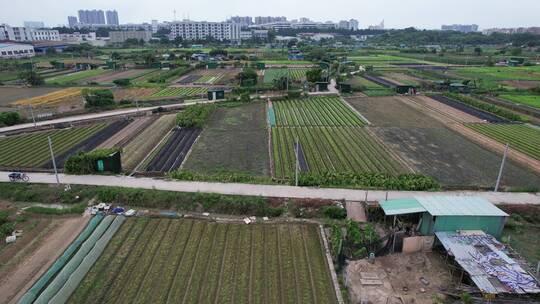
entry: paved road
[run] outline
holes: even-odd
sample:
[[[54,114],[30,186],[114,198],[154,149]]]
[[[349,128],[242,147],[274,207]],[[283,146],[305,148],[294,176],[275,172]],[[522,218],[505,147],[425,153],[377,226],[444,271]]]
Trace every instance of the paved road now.
[[[297,187],[276,185],[260,185],[229,183],[193,182],[183,181],[177,181],[148,178],[120,176],[106,176],[88,175],[80,176],[59,174],[60,182],[66,184],[74,184],[123,187],[164,190],[184,192],[199,192],[235,195],[262,196],[288,198],[313,198],[357,201],[366,199],[366,192],[369,200],[384,200],[387,194],[389,199],[406,198],[417,196],[448,195],[475,195],[483,197],[495,204],[509,203],[514,204],[540,204],[540,194],[522,193],[502,193],[469,191],[449,192],[442,192],[372,191],[340,189]],[[54,174],[45,173],[28,173],[31,182],[52,184],[56,182]],[[0,182],[8,182],[8,172],[0,171]]]
[[[36,122],[36,126],[45,126],[53,124],[63,123],[67,123],[79,121],[83,121],[118,116],[134,114],[140,111],[151,111],[161,107],[166,109],[170,109],[179,108],[198,103],[212,103],[216,101],[200,100],[183,103],[173,104],[159,106],[134,108],[115,110],[98,113],[78,115],[61,118],[50,120]],[[20,130],[26,129],[34,127],[34,123],[26,123],[13,126],[0,128],[0,133],[5,132]]]

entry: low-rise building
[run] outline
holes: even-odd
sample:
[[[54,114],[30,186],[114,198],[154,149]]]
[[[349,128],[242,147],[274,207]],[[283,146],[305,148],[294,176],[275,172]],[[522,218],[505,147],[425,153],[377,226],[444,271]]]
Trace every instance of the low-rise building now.
[[[22,27],[12,27],[6,24],[2,24],[0,27],[0,40],[4,40],[21,42],[42,41],[59,41],[60,39],[58,30],[37,29]]]
[[[150,41],[152,35],[151,31],[113,31],[109,33],[110,40],[108,41],[111,43],[122,43],[129,39],[133,39],[142,40],[146,42]]]
[[[26,58],[35,56],[34,49],[32,45],[26,44],[4,43],[0,43],[0,59],[22,58]]]

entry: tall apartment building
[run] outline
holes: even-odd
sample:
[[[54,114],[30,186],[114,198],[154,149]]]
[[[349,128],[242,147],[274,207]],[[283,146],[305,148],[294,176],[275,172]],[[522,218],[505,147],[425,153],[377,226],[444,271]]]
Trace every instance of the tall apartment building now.
[[[152,20],[151,23],[151,29],[153,34],[157,33],[159,29],[159,25],[158,20]]]
[[[208,37],[212,37],[217,40],[224,41],[222,40],[237,41],[241,40],[240,34],[241,26],[240,24],[223,22],[208,22],[204,21],[200,22],[188,21],[184,21],[180,22],[175,22],[171,23],[171,37],[173,38],[180,37],[185,40],[192,40],[205,39]]]
[[[338,29],[354,30],[354,31],[358,30],[358,21],[354,19],[350,19],[349,21],[345,20],[339,21],[338,25]]]
[[[44,28],[45,26],[44,22],[38,21],[24,21],[24,27],[27,28],[33,28],[35,29]]]
[[[281,17],[263,16],[258,16],[256,17],[255,18],[255,24],[259,25],[262,24],[274,23],[281,22],[286,22],[287,20],[287,18],[282,16]]]
[[[141,40],[141,39],[146,42],[147,42],[151,39],[152,35],[151,31],[111,31],[109,34],[110,39],[109,42],[112,43],[122,43],[126,41],[128,39],[134,39]]]
[[[72,28],[76,26],[78,22],[78,20],[76,16],[68,16],[68,24],[70,28]]]
[[[43,41],[60,41],[59,30],[50,30],[34,29],[23,27],[12,27],[6,24],[2,24],[0,27],[0,40],[5,40],[22,42]]]
[[[359,24],[358,20],[354,19],[350,19],[349,22],[349,29],[355,31],[357,31],[359,28]]]
[[[99,24],[103,25],[106,24],[105,20],[105,16],[103,10],[79,10],[78,12],[79,22],[82,24],[89,24],[87,25]]]
[[[253,24],[253,18],[249,16],[235,16],[230,18],[229,18],[228,22],[232,23],[236,23],[241,25],[244,26],[248,26]]]
[[[119,25],[119,23],[118,12],[115,10],[111,11],[106,11],[106,17],[107,25]]]
[[[464,33],[477,32],[479,27],[478,25],[474,24],[467,25],[459,24],[455,24],[453,25],[443,25],[441,26],[441,30],[446,31],[456,31]]]
[[[513,34],[529,33],[532,34],[540,35],[540,27],[530,27],[524,28],[526,27],[521,27],[519,28],[496,28],[486,29],[481,32],[485,35],[490,35],[494,33]]]

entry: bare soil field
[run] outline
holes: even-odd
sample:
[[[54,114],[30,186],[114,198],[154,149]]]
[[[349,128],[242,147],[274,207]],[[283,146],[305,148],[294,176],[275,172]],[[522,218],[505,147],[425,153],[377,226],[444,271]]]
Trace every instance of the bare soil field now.
[[[185,160],[184,169],[202,172],[231,171],[236,172],[243,172],[258,175],[270,175],[270,161],[268,153],[268,134],[266,128],[266,108],[264,103],[254,103],[233,108],[219,108],[213,115],[197,141],[193,147],[189,157]]]
[[[121,147],[125,145],[143,130],[157,118],[157,117],[147,117],[137,118],[132,122],[124,128],[102,143],[96,148],[104,148]]]
[[[480,123],[485,121],[470,114],[464,112],[452,107],[437,101],[425,96],[419,96],[415,98],[414,97],[414,101],[421,105],[425,107],[441,113],[460,123]],[[449,120],[446,122],[450,123],[453,121]]]
[[[13,102],[18,101],[16,100],[31,98],[43,95],[61,90],[58,88],[50,88],[44,87],[38,88],[16,87],[0,87],[0,106],[9,106]]]
[[[87,79],[84,80],[87,82],[110,83],[111,83],[115,80],[119,79],[130,78],[128,79],[134,78],[151,71],[152,70],[146,69],[130,69],[132,70],[115,71],[111,71],[111,73],[106,73],[108,74],[101,75]]]
[[[18,257],[16,264],[10,267],[2,268],[0,283],[0,295],[1,293],[0,303],[15,303],[24,293],[52,264],[56,259],[78,235],[85,226],[90,216],[80,217],[60,218],[55,218],[54,221],[50,221],[49,227],[47,228],[46,233],[35,247],[30,250],[24,251],[24,257]],[[28,246],[32,246],[31,242],[27,242]],[[24,238],[20,240],[24,242]]]
[[[403,101],[398,97],[385,97],[381,98],[352,98],[346,99],[373,124],[369,128],[390,147],[419,171],[435,178],[444,186],[449,187],[493,187],[496,180],[502,156],[485,148],[452,130],[445,124]],[[513,161],[508,161],[506,165],[502,180],[502,185],[514,187],[523,186],[534,186],[540,184],[540,175],[536,174],[530,170],[519,165]]]

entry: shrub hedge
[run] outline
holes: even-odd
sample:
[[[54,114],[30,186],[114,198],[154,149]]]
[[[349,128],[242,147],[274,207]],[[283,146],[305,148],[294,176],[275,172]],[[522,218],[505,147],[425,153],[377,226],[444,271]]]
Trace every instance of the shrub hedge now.
[[[104,158],[120,150],[116,148],[109,148],[107,149],[97,149],[90,152],[80,152],[76,154],[69,157],[65,164],[64,169],[66,173],[71,174],[91,174],[97,172],[97,159]]]

